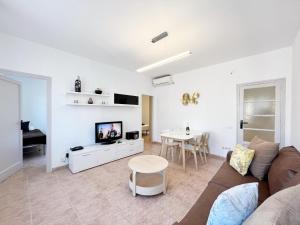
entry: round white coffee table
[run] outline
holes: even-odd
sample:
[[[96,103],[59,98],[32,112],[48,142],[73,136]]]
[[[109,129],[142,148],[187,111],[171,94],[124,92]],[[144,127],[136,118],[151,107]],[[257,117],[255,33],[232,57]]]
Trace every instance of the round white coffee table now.
[[[132,170],[129,180],[129,186],[132,191],[134,197],[137,194],[149,196],[158,194],[163,192],[165,195],[166,191],[166,169],[168,166],[168,161],[164,158],[154,155],[140,155],[142,156],[137,156],[131,159],[128,163],[129,168]]]

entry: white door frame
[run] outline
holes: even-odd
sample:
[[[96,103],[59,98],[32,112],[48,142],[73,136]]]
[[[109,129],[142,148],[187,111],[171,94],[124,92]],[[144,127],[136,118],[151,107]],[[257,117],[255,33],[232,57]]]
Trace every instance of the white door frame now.
[[[268,80],[256,82],[246,83],[242,83],[237,85],[237,122],[236,120],[237,134],[236,132],[237,143],[239,142],[240,136],[240,120],[242,115],[241,114],[242,110],[240,108],[240,103],[242,99],[240,97],[240,91],[241,87],[252,86],[264,86],[268,85],[272,86],[274,85],[280,88],[279,96],[275,97],[279,99],[280,99],[280,116],[279,127],[276,127],[275,130],[280,129],[280,134],[279,132],[281,142],[280,145],[283,146],[285,145],[285,119],[286,115],[285,111],[286,99],[286,80],[287,79],[283,78],[282,79],[278,79]],[[279,93],[277,92],[276,91],[276,95]]]
[[[0,72],[6,76],[4,77],[8,77],[13,76],[14,73],[21,75],[27,78],[31,78],[45,80],[47,84],[47,122],[46,147],[46,171],[48,172],[52,172],[52,145],[52,78],[47,76],[32,74],[16,71],[10,70],[0,69]],[[21,103],[21,99],[22,95],[20,90],[20,105]],[[23,153],[22,155],[22,161],[23,159]]]

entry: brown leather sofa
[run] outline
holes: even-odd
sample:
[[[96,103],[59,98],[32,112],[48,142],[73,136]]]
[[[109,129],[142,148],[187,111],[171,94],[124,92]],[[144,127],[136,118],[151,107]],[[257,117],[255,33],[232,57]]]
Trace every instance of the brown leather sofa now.
[[[205,225],[207,222],[208,216],[213,203],[220,193],[234,186],[246,183],[255,182],[259,182],[259,205],[272,194],[283,189],[300,183],[300,152],[295,148],[291,146],[282,149],[273,161],[268,173],[268,177],[264,180],[260,181],[250,174],[243,176],[234,170],[229,164],[230,157],[232,152],[228,152],[227,159],[218,171],[208,184],[205,190],[182,220],[175,225]]]

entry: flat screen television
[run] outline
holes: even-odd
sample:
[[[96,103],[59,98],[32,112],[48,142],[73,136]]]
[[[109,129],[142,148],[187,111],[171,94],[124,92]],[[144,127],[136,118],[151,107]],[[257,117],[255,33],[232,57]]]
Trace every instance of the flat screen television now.
[[[95,123],[95,141],[96,143],[109,144],[113,143],[117,140],[122,138],[122,121],[116,121],[112,122],[103,122]]]

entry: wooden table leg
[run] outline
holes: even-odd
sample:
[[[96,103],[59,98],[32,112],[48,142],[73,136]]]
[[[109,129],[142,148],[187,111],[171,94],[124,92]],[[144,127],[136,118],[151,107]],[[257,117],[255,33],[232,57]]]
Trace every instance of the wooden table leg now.
[[[133,190],[132,189],[133,195],[135,198],[136,194],[136,171],[133,171],[132,174]]]
[[[163,156],[165,145],[163,138],[161,144],[161,149],[159,154],[162,158]]]
[[[181,146],[182,144],[181,148],[182,146],[182,154],[183,164],[183,168],[185,171],[185,151],[184,140],[182,140]]]

